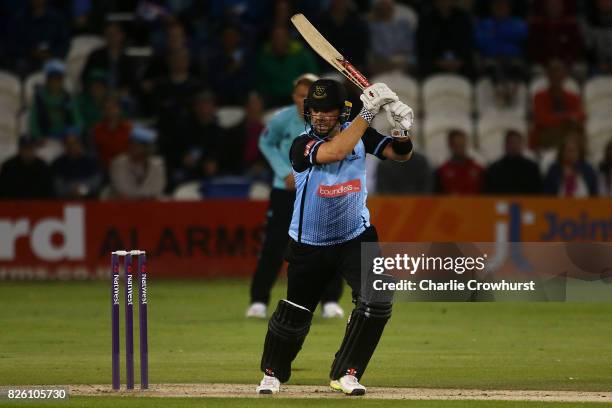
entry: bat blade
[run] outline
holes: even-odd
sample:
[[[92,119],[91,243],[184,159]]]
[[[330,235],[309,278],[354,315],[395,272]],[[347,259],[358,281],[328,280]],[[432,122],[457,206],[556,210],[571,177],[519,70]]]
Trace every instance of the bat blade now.
[[[321,34],[308,20],[303,14],[297,14],[291,17],[291,21],[301,35],[314,51],[336,69],[361,89],[371,86],[369,81],[326,40]]]
[[[347,60],[339,53],[307,19],[303,14],[295,14],[290,18],[293,24],[313,50],[331,65],[362,90],[370,86],[370,84],[366,77],[362,74]],[[408,129],[412,126],[411,122],[406,121],[403,125],[404,129]],[[383,108],[388,111],[390,108],[388,104],[384,104]],[[397,125],[393,120],[391,125]]]

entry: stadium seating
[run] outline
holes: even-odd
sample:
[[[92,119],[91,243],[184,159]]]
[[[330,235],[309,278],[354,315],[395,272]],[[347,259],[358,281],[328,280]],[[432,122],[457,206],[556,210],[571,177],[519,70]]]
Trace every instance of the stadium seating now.
[[[558,153],[557,154],[557,149],[549,148],[539,152],[539,165],[541,174],[546,175],[551,165],[556,161]]]
[[[603,157],[604,149],[606,145],[612,138],[612,115],[608,114],[608,116],[590,116],[587,121],[586,127],[588,156],[592,163],[596,164],[600,162]]]
[[[199,181],[194,181],[181,184],[174,189],[173,195],[173,199],[179,201],[194,201],[202,199],[201,189],[202,183]]]
[[[4,112],[10,112],[15,116],[21,107],[21,100],[22,94],[21,83],[18,77],[10,72],[0,71],[0,109]]]
[[[17,120],[15,115],[8,111],[0,110],[0,164],[9,157],[15,154],[17,150],[18,140],[17,136],[18,132]]]
[[[504,115],[509,115],[524,119],[528,111],[527,100],[527,87],[523,84],[519,84],[516,93],[515,101],[511,106],[505,107],[500,107],[495,98],[495,90],[491,80],[488,78],[481,78],[477,83],[475,88],[476,108],[478,115],[485,115],[495,114]]]
[[[37,148],[36,155],[50,165],[54,161],[60,156],[64,153],[64,146],[62,140],[52,139],[46,139],[44,144]]]
[[[394,5],[395,17],[398,18],[403,18],[409,21],[411,27],[415,31],[418,24],[418,14],[410,6],[402,4],[398,2]]]
[[[612,111],[612,76],[603,76],[601,77],[596,77],[586,82],[584,88],[584,103],[587,114],[588,117],[599,116],[609,116]]]
[[[549,82],[547,76],[539,76],[532,79],[529,85],[529,96],[532,97],[538,92],[548,87]],[[572,78],[568,77],[564,83],[564,89],[565,89],[579,95],[581,91],[580,86],[577,81]]]
[[[249,189],[248,196],[250,200],[268,200],[270,195],[271,189],[270,185],[268,183],[260,181],[256,181],[251,184]]]
[[[454,115],[462,115],[467,116],[472,114],[473,110],[473,90],[469,81],[463,77],[457,75],[447,74],[438,74],[428,78],[423,82],[422,89],[423,107],[427,116]]]
[[[473,132],[473,126],[472,121],[468,115],[459,115],[453,114],[426,116],[424,121],[423,138],[425,154],[434,166],[439,165],[449,158],[448,141],[448,132],[453,129],[459,129],[466,133],[468,137],[468,145],[473,147],[473,142],[472,138]]]
[[[81,35],[73,38],[71,42],[69,53],[66,59],[67,73],[67,77],[72,84],[75,84],[75,89],[79,90],[80,78],[81,72],[90,53],[95,50],[104,46],[105,40],[99,36],[89,35]]]
[[[225,129],[230,128],[239,124],[243,119],[245,115],[245,112],[243,108],[239,106],[226,106],[218,109],[217,114],[218,121],[220,126]]]
[[[24,91],[24,101],[26,106],[29,107],[33,101],[36,86],[44,84],[45,80],[45,76],[44,72],[40,71],[31,74],[26,78],[23,85]],[[68,92],[73,93],[74,87],[68,76],[65,76],[64,82],[65,88]]]
[[[18,135],[21,135],[28,131],[29,131],[29,110],[25,109],[18,114],[17,119]]]
[[[400,99],[411,107],[417,115],[420,111],[419,88],[417,81],[399,71],[394,71],[383,74],[371,78],[371,83],[382,82],[386,84],[397,94]]]
[[[511,114],[498,114],[495,113],[482,116],[477,123],[477,134],[479,151],[488,162],[494,161],[501,157],[504,151],[504,147],[505,135],[508,130],[515,130],[523,135],[527,135],[528,126],[525,119]]]

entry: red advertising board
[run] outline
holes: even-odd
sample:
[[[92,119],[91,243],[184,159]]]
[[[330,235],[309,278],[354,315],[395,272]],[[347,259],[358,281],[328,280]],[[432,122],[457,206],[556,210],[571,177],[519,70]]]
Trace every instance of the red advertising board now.
[[[0,279],[74,279],[108,276],[111,250],[119,249],[142,249],[147,251],[150,271],[153,276],[179,277],[248,276],[253,271],[262,239],[267,202],[240,200],[213,200],[197,202],[161,202],[157,201],[135,202],[0,202]],[[494,241],[612,241],[612,199],[573,200],[548,198],[529,199],[516,197],[494,198],[451,198],[431,197],[409,198],[373,197],[369,199],[372,222],[378,227],[380,239],[388,242],[417,241],[489,242]]]
[[[242,201],[172,202],[149,202],[88,202],[0,203],[0,279],[58,278],[63,279],[103,276],[109,273],[110,251],[120,249],[141,249],[147,251],[150,274],[183,277],[248,275],[255,261],[262,237],[267,203]]]

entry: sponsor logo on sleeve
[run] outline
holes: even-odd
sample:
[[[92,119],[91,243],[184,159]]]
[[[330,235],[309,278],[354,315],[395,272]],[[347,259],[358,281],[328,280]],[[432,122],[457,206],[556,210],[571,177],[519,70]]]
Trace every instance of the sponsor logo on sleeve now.
[[[308,156],[310,153],[313,146],[316,142],[316,140],[312,140],[308,142],[305,147],[304,156]]]

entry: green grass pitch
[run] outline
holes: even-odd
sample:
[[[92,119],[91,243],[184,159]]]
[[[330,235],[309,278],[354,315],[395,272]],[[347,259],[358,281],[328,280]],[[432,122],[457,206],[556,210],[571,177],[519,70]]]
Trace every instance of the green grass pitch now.
[[[551,390],[612,391],[612,303],[398,303],[363,381],[365,386]],[[0,282],[0,386],[38,384],[110,384],[110,282]],[[247,320],[243,317],[248,300],[248,281],[157,281],[152,277],[149,288],[150,383],[252,383],[254,388],[261,376],[258,367],[266,326],[264,321]],[[10,402],[0,399],[0,406],[63,406],[161,407],[224,406],[307,407],[324,405],[378,407],[552,407],[605,406],[601,404],[518,402],[347,400],[289,400],[280,398],[252,399],[97,397],[72,397],[68,402]],[[329,367],[343,334],[346,320],[322,320],[317,312],[308,339],[295,362],[291,384],[323,385],[327,383]],[[284,295],[282,281],[273,292],[274,303]],[[343,299],[345,310],[350,310],[350,292],[346,290]],[[135,331],[136,357],[138,343]]]

